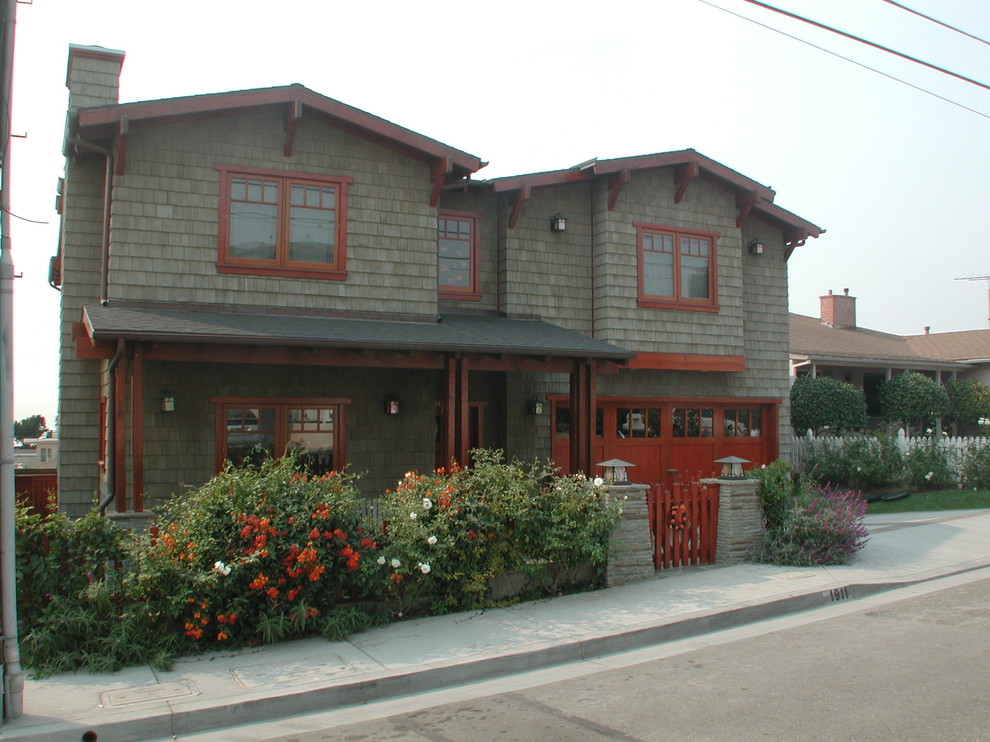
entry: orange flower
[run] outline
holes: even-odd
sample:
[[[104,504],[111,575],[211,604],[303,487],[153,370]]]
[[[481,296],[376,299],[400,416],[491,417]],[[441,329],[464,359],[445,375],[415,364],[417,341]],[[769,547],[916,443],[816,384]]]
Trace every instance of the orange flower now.
[[[274,587],[270,587],[266,592],[266,593],[270,598],[275,599],[279,598],[279,593],[278,589]]]
[[[395,583],[396,585],[400,584],[403,578],[401,574],[393,572],[390,576],[389,579]]]
[[[375,541],[367,538],[363,538],[360,542],[361,548],[372,549],[376,549],[377,545]]]
[[[217,634],[217,641],[221,641],[225,640],[230,637],[223,631],[219,631]]]
[[[315,528],[310,531],[309,536],[312,539],[318,539],[321,535],[319,530]]]
[[[259,575],[248,585],[249,589],[258,590],[263,588],[267,581],[267,577],[263,574],[259,572]]]

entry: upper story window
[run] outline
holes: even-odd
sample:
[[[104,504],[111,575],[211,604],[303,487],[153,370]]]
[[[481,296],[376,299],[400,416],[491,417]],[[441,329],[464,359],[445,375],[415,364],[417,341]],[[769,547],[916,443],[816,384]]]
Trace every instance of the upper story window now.
[[[229,273],[245,273],[341,279],[345,278],[346,188],[351,179],[253,169],[235,169],[221,166],[221,202],[218,271]]]
[[[478,215],[473,213],[452,211],[440,211],[438,217],[437,242],[437,251],[438,293],[441,298],[451,299],[474,300],[480,299],[478,243]]]
[[[717,234],[684,230],[640,223],[636,223],[637,233],[639,280],[639,306],[717,311],[716,252]]]

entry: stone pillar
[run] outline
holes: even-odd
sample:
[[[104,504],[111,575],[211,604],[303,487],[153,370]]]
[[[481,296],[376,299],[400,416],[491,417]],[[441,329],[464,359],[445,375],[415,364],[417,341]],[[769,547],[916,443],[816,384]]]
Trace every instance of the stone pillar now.
[[[730,480],[724,479],[703,479],[702,483],[719,488],[718,530],[715,560],[716,564],[733,564],[742,562],[748,559],[751,552],[760,542],[763,532],[762,516],[757,492],[760,484],[759,480],[753,479]]]
[[[621,503],[622,512],[611,540],[611,550],[606,573],[606,585],[613,586],[654,577],[654,560],[648,508],[648,485],[638,484],[628,485],[612,485],[609,489],[609,496]]]

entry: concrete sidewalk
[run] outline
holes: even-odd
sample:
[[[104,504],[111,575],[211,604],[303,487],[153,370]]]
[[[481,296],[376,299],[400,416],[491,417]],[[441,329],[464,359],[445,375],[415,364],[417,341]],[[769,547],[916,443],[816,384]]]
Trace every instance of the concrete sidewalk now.
[[[358,634],[345,643],[311,639],[231,652],[219,652],[179,660],[168,673],[141,666],[106,675],[72,674],[26,682],[24,715],[0,728],[0,740],[78,741],[91,729],[101,742],[158,739],[404,695],[638,648],[867,595],[889,589],[990,566],[990,510],[866,516],[872,539],[852,566],[792,568],[752,565],[694,567],[658,572],[656,579],[597,591],[485,611],[406,621]]]

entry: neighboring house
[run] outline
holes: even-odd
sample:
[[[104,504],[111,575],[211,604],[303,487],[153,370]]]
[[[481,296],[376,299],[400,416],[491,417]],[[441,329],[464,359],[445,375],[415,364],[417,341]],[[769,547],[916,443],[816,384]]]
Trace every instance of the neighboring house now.
[[[869,414],[875,416],[880,414],[878,391],[882,382],[901,372],[910,370],[922,373],[942,384],[957,379],[973,378],[990,384],[990,329],[930,334],[927,327],[924,335],[900,336],[859,327],[856,320],[856,297],[850,296],[847,288],[841,296],[833,293],[820,297],[821,317],[815,318],[794,314],[790,316],[790,352],[792,377],[805,375],[834,377],[864,390]]]
[[[116,102],[123,52],[73,45],[69,55],[66,172],[59,201],[63,227],[51,281],[62,290],[59,504],[76,515],[111,495],[119,512],[141,511],[208,478],[225,464],[299,448],[317,470],[351,466],[367,494],[381,493],[410,469],[427,469],[466,459],[472,446],[499,447],[520,458],[553,456],[565,470],[599,474],[598,462],[617,457],[636,464],[634,481],[659,482],[668,469],[711,472],[713,459],[734,453],[759,464],[776,458],[788,418],[787,256],[821,229],[772,203],[775,192],[692,150],[583,163],[575,168],[483,181],[470,178],[485,165],[480,159],[297,85],[147,102]]]
[[[55,469],[57,464],[58,448],[58,438],[27,438],[21,441],[22,445],[14,449],[15,463],[15,469]]]

